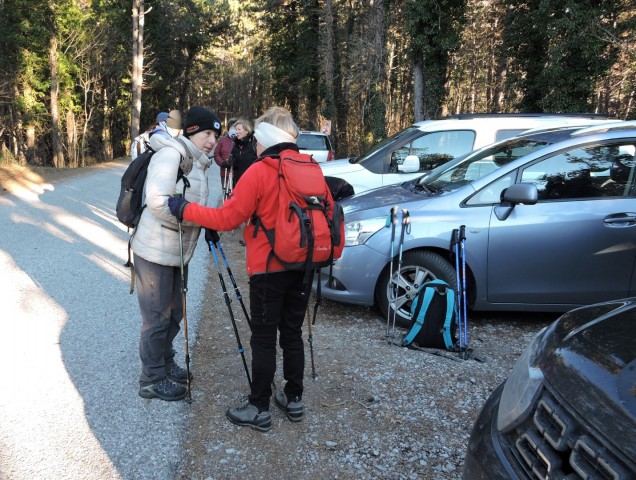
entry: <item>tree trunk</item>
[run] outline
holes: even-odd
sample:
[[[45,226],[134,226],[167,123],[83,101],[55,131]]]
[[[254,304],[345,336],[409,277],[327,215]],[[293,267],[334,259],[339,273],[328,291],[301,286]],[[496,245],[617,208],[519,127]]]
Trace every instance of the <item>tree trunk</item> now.
[[[502,43],[499,54],[499,61],[496,69],[494,82],[493,105],[493,112],[497,113],[504,112],[505,90],[508,68],[508,54],[510,30],[514,17],[514,9],[512,5],[508,5],[504,16],[503,23]]]
[[[325,23],[324,32],[323,53],[322,51],[324,69],[325,85],[325,114],[328,120],[332,121],[332,133],[334,132],[333,123],[337,116],[334,88],[334,31],[333,4],[332,0],[326,0],[324,10],[324,14],[323,18]],[[335,138],[334,134],[331,138]]]
[[[373,41],[374,45],[374,62],[373,69],[374,77],[371,83],[382,85],[385,77],[384,72],[385,64],[384,60],[385,54],[385,38],[386,34],[385,29],[385,10],[386,8],[384,0],[375,0],[374,13],[374,23],[373,27],[374,31],[374,37]]]
[[[421,59],[419,59],[414,62],[413,68],[414,102],[414,122],[422,121],[426,119],[424,111],[424,78],[423,67]]]
[[[49,49],[50,85],[50,103],[51,125],[52,159],[53,166],[57,168],[64,168],[65,162],[62,143],[59,132],[60,119],[58,102],[59,92],[59,75],[57,49],[57,38],[53,32],[50,39]]]
[[[132,103],[131,126],[130,130],[132,139],[138,136],[140,127],[140,116],[142,96],[143,79],[144,47],[144,0],[132,0],[132,76],[131,80],[132,86]]]

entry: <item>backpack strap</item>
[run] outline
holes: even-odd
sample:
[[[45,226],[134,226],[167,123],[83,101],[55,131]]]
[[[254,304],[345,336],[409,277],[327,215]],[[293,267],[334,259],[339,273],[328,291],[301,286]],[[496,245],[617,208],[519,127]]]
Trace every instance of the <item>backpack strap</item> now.
[[[452,336],[451,322],[452,322],[453,313],[455,310],[455,298],[454,291],[452,296],[448,290],[450,290],[450,286],[448,286],[447,292],[447,303],[445,319],[443,327],[443,336],[444,340],[447,350],[451,350],[454,346],[454,342]]]
[[[434,294],[434,289],[426,284],[424,286],[424,291],[423,300],[417,302],[415,310],[412,315],[414,322],[410,330],[402,341],[403,346],[409,345],[414,339],[420,331],[423,325],[423,319],[418,318],[422,309],[426,312],[430,305]]]
[[[192,168],[193,168],[194,158],[187,145],[181,138],[177,137],[174,139],[183,146],[186,154],[185,157],[181,155],[180,169],[182,172],[182,176],[187,175],[191,172]]]

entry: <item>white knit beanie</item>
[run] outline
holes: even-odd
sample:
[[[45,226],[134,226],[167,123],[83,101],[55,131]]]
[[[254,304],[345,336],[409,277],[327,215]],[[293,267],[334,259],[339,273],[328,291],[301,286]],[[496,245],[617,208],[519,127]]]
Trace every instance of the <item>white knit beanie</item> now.
[[[259,123],[254,132],[254,136],[260,144],[266,148],[282,143],[296,143],[296,138],[287,132],[269,123],[263,122]]]

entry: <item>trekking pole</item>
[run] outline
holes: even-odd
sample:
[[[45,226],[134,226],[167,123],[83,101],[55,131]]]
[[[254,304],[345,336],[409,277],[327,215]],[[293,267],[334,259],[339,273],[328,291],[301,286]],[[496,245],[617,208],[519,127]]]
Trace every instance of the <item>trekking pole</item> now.
[[[224,202],[227,198],[227,196],[226,192],[228,175],[227,168],[223,168],[223,179],[222,184],[223,196],[223,200]]]
[[[399,289],[399,280],[401,273],[402,264],[403,256],[403,246],[405,233],[410,233],[410,215],[407,209],[402,209],[402,226],[400,235],[399,246],[399,252],[397,274],[395,285],[394,307],[393,312],[392,330],[391,334],[392,340],[395,336],[395,327],[397,311],[397,300]]]
[[[312,325],[315,324],[319,307],[322,301],[321,292],[321,272],[322,271],[318,270],[318,279],[316,296],[316,300],[313,311],[313,321],[309,315],[309,308],[307,307],[308,338],[308,342],[310,346],[310,353],[312,372],[312,380],[316,381],[318,377],[315,367],[313,345],[313,338]],[[311,285],[313,282],[313,274],[309,283],[307,295],[311,290]]]
[[[463,339],[462,306],[461,282],[460,273],[460,256],[459,247],[460,249],[459,233],[459,229],[452,229],[451,248],[455,255],[455,265],[457,289],[457,299],[456,310],[457,314],[456,319],[458,330],[458,347],[460,351],[463,349]]]
[[[218,258],[216,251],[216,243],[211,239],[208,243],[209,249],[212,254],[213,258],[218,274],[226,305],[227,305],[230,317],[237,343],[238,352],[240,353],[248,382],[251,390],[252,383],[243,348],[235,319],[231,305],[231,300],[228,294]]]
[[[188,335],[187,312],[186,298],[187,288],[185,278],[184,256],[183,251],[183,237],[182,220],[178,220],[179,247],[180,261],[181,290],[182,294],[182,304],[184,328],[184,346],[185,352],[186,374],[187,391],[188,397],[186,401],[188,403],[192,403],[191,385],[190,378],[190,361]],[[182,195],[174,195],[178,197]]]
[[[465,225],[460,225],[459,235],[461,246],[462,272],[462,288],[463,326],[464,342],[463,340],[464,352],[464,358],[467,358],[468,352],[468,342],[467,319],[467,301],[466,278],[466,268],[465,245],[466,238],[465,229]]]
[[[397,210],[398,208],[397,205],[391,208],[389,215],[387,219],[385,227],[391,227],[391,241],[390,262],[389,281],[390,291],[395,291],[391,287],[393,283],[393,267],[395,239],[395,233],[397,221]],[[388,343],[391,343],[390,338],[390,321],[391,303],[391,299],[392,295],[389,298],[387,313],[386,338]]]
[[[231,269],[227,258],[224,252],[221,242],[219,237],[215,244],[220,252],[235,292],[235,295],[241,306],[247,322],[250,326],[250,317],[245,305],[243,301],[243,298]]]

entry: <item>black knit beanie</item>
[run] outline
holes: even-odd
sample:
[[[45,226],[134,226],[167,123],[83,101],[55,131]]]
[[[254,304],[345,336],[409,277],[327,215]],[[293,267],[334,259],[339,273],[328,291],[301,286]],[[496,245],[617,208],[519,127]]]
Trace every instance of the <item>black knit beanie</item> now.
[[[222,128],[220,121],[216,115],[210,111],[200,106],[193,106],[186,112],[185,119],[183,123],[183,131],[184,136],[188,137],[201,131],[208,130],[212,130],[216,131],[218,137],[221,133]]]

